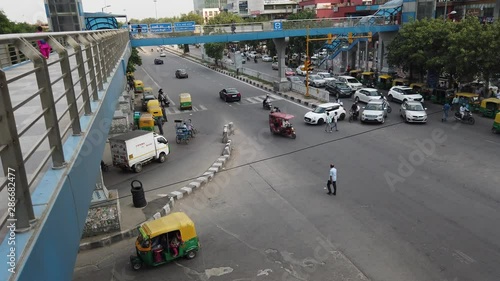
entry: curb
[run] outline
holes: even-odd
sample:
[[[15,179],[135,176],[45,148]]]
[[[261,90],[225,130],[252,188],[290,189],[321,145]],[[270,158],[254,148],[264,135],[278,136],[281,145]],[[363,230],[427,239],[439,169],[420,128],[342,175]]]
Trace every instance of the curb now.
[[[170,198],[169,202],[160,209],[150,218],[146,221],[154,220],[169,214],[173,208],[176,200],[179,200],[191,194],[195,191],[200,189],[205,185],[210,182],[219,171],[222,170],[226,163],[230,158],[232,147],[232,142],[229,138],[221,154],[208,170],[199,177],[177,191],[170,192],[167,196]],[[115,243],[138,235],[137,227],[122,231],[102,238],[97,241],[82,243],[79,246],[79,251],[84,251],[98,248],[108,246]],[[139,223],[138,227],[143,223]]]
[[[231,77],[236,78],[246,83],[278,95],[283,97],[296,103],[304,105],[313,109],[317,107],[318,104],[307,101],[302,98],[297,98],[278,92],[273,89],[268,87],[263,84],[251,79],[245,77],[237,76],[234,74],[227,71],[197,60],[189,56],[183,57],[204,66],[210,69],[226,75]],[[177,53],[170,49],[171,53]]]

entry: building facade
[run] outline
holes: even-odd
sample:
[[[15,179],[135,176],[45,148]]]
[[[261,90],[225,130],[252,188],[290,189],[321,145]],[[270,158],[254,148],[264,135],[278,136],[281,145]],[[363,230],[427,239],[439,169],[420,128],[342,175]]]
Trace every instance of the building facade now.
[[[288,15],[296,12],[299,6],[298,7],[299,0],[228,0],[228,11],[239,15],[243,17],[255,17],[259,16],[264,17],[271,20],[274,19],[280,19],[284,18]]]
[[[81,0],[45,0],[45,8],[47,19],[49,24],[50,30],[54,32],[73,31],[78,31],[85,30],[84,14]]]
[[[208,23],[209,20],[213,18],[221,12],[222,11],[218,8],[202,8],[199,13],[200,14],[202,15],[204,19],[204,23]]]
[[[217,9],[222,10],[226,9],[228,2],[228,0],[193,0],[194,8],[195,12],[199,14],[202,14],[202,10],[205,9]]]

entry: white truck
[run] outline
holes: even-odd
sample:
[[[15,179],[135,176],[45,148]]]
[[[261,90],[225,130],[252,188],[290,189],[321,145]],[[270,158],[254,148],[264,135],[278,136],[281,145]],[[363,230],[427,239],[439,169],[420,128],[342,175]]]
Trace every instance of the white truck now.
[[[153,132],[141,130],[135,130],[109,139],[110,148],[113,162],[113,165],[124,170],[132,170],[138,173],[142,171],[143,165],[152,161],[156,160],[161,163],[165,162],[168,154],[170,153],[168,140],[164,137]]]

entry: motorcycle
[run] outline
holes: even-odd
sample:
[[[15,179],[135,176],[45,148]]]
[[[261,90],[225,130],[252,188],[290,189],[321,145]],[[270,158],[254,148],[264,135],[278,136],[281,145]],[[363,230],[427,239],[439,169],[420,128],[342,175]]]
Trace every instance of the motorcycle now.
[[[350,113],[349,111],[350,115],[348,120],[349,122],[356,121],[357,121],[359,116],[359,111],[355,112],[351,110],[350,109]]]
[[[471,125],[475,124],[475,120],[470,112],[471,111],[465,111],[463,118],[460,112],[456,112],[454,117],[456,121],[460,121],[467,124]]]
[[[263,109],[270,110],[272,109],[272,103],[267,101],[268,102],[264,102],[263,105]]]

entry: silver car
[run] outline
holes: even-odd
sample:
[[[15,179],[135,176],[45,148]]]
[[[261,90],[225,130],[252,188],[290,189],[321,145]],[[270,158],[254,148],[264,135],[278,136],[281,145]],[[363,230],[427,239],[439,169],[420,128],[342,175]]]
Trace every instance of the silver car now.
[[[309,75],[308,79],[309,81],[309,86],[318,87],[324,87],[326,86],[326,82],[321,76],[317,75]],[[306,80],[304,80],[304,83],[306,83]]]
[[[388,106],[387,102],[383,99],[378,99],[380,100],[373,100],[369,101],[365,107],[363,107],[364,110],[362,111],[360,120],[362,121],[360,122],[378,122],[383,124],[388,115],[388,111],[387,110]]]
[[[427,121],[427,116],[426,111],[427,109],[423,107],[422,103],[418,101],[407,101],[402,103],[400,110],[400,115],[406,122],[413,123],[413,122],[418,123],[426,123]]]

